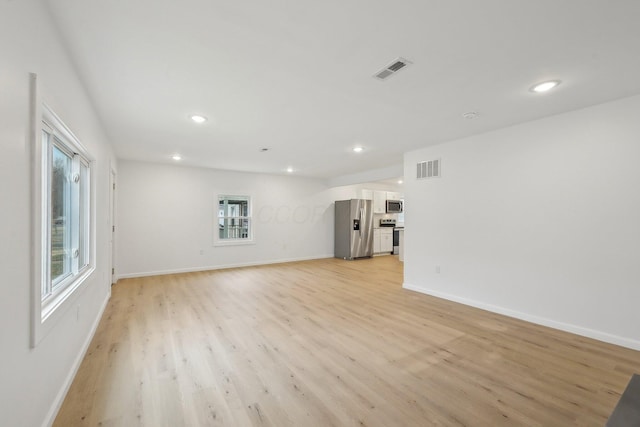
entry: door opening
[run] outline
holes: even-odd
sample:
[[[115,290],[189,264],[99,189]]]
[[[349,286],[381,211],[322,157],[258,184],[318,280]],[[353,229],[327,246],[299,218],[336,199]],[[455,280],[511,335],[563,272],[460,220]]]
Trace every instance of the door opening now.
[[[109,211],[110,219],[110,256],[111,278],[110,280],[111,286],[117,282],[116,267],[116,247],[115,243],[116,237],[116,199],[115,195],[116,187],[116,172],[111,168],[110,175],[110,207]]]

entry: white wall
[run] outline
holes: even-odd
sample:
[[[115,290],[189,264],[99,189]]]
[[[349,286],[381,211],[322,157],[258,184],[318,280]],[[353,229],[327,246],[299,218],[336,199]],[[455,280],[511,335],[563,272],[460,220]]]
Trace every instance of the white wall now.
[[[333,256],[333,233],[334,201],[358,197],[359,188],[387,188],[383,185],[365,184],[330,188],[321,180],[291,176],[266,175],[120,160],[117,193],[119,210],[118,227],[118,277],[129,277],[267,263],[327,257]],[[213,247],[213,237],[218,194],[252,195],[255,245]]]
[[[329,179],[327,183],[330,187],[334,187],[352,185],[358,185],[362,183],[375,183],[378,181],[383,181],[396,178],[403,175],[403,165],[400,164],[395,165],[383,168],[365,171],[347,175],[340,176]],[[396,189],[391,189],[388,191],[400,191]]]
[[[55,412],[97,319],[110,291],[108,274],[108,173],[112,152],[90,103],[65,53],[40,1],[34,0],[0,1],[0,123],[0,138],[3,154],[0,158],[0,270],[2,279],[0,283],[0,424],[4,426],[38,426],[48,423]],[[28,129],[29,105],[29,72],[37,73],[42,85],[44,99],[81,140],[96,159],[95,170],[97,221],[97,268],[70,310],[59,319],[54,328],[34,349],[30,349],[30,272],[34,261],[30,257],[30,199],[31,195]],[[76,321],[77,306],[80,310]]]
[[[405,198],[411,208],[406,214],[405,287],[633,348],[640,349],[640,122],[640,97],[629,98],[407,153],[405,157]],[[442,159],[442,178],[416,181],[415,163],[434,158]]]

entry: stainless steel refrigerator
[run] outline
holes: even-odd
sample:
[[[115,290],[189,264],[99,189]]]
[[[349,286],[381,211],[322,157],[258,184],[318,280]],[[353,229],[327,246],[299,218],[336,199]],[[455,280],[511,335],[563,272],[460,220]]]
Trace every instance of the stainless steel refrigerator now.
[[[334,257],[351,260],[356,258],[369,257],[373,256],[373,213],[371,200],[357,199],[350,199],[352,200],[335,201],[335,224]]]

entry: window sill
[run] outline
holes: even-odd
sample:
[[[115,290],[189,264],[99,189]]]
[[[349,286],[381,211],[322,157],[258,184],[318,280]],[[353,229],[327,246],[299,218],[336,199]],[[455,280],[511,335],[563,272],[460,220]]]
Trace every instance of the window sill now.
[[[31,347],[33,348],[53,329],[55,325],[74,303],[87,281],[92,275],[96,267],[89,267],[82,274],[78,276],[74,282],[58,295],[45,305],[38,305],[42,308],[36,313],[37,318],[33,320],[35,324],[32,333]]]
[[[94,271],[96,267],[87,267],[83,272],[77,275],[70,285],[66,286],[64,290],[54,297],[44,305],[42,307],[42,311],[41,318],[43,323],[49,318],[51,314],[57,310],[82,284]]]
[[[226,240],[218,240],[214,241],[213,245],[214,247],[233,246],[252,245],[256,244],[254,240],[244,239],[230,239]]]

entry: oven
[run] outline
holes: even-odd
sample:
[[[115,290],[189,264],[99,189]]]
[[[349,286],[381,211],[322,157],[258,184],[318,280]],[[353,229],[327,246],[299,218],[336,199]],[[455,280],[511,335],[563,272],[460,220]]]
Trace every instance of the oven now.
[[[393,233],[393,254],[398,256],[399,252],[399,244],[400,239],[399,235],[400,231],[401,228],[394,228]]]

